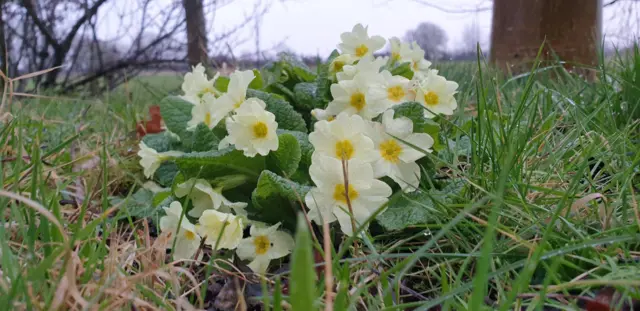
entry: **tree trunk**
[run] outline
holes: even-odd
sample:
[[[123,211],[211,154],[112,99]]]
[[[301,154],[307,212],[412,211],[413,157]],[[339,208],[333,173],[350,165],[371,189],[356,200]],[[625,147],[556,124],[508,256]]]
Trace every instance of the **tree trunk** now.
[[[506,71],[519,72],[529,69],[543,43],[544,43],[543,58],[550,59],[558,58],[566,63],[565,68],[583,65],[590,66],[596,65],[598,61],[598,51],[601,43],[601,19],[602,5],[601,0],[494,0],[490,61]]]
[[[202,0],[183,0],[183,6],[185,11],[188,46],[187,44],[187,55],[188,61],[191,66],[194,66],[202,62],[205,66],[208,63],[207,40],[205,29],[206,24],[204,14]]]

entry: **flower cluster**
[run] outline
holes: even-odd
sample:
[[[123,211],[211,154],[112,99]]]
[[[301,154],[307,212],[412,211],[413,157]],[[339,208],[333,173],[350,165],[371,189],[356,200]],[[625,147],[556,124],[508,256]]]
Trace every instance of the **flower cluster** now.
[[[202,243],[216,250],[234,250],[240,259],[250,261],[249,267],[260,274],[266,271],[271,260],[287,256],[293,247],[293,238],[281,228],[280,217],[261,217],[254,208],[260,206],[259,213],[271,213],[265,209],[280,207],[259,201],[279,191],[302,191],[309,219],[319,224],[338,221],[341,232],[350,235],[378,210],[385,207],[395,187],[409,193],[420,187],[421,169],[416,162],[432,151],[434,140],[416,120],[423,124],[438,115],[451,115],[457,107],[455,96],[458,85],[441,76],[424,57],[424,51],[415,43],[405,43],[396,38],[390,38],[391,57],[377,57],[373,54],[383,48],[387,41],[379,36],[369,36],[367,28],[359,24],[350,32],[343,33],[338,48],[341,52],[323,65],[327,70],[318,79],[329,83],[330,100],[325,100],[313,90],[309,96],[317,96],[312,107],[302,105],[307,119],[316,122],[310,125],[283,99],[278,106],[269,95],[262,98],[247,96],[251,82],[262,77],[251,70],[234,72],[228,77],[209,78],[200,64],[184,77],[182,98],[191,111],[191,120],[174,123],[172,131],[179,132],[193,144],[195,133],[203,128],[221,138],[211,150],[211,163],[218,163],[217,155],[234,153],[233,158],[222,161],[214,172],[237,168],[241,174],[257,167],[258,172],[252,172],[250,182],[259,184],[245,202],[234,202],[223,195],[227,188],[206,178],[186,175],[174,179],[170,192],[172,200],[163,207],[166,215],[160,219],[160,229],[175,238],[171,246],[175,258],[193,258]],[[191,149],[158,152],[141,141],[139,154],[146,178],[151,178],[163,162],[190,158]],[[397,110],[406,104],[424,108],[409,118]],[[285,86],[280,84],[267,90],[280,90],[281,97],[294,96],[308,88],[282,91]],[[276,200],[287,200],[297,194],[276,194]],[[298,78],[309,87],[316,76]],[[295,119],[300,125],[294,132],[288,122]],[[235,160],[253,164],[248,167],[229,162]],[[210,172],[203,172],[212,179],[223,177]],[[270,186],[269,182],[283,182],[283,187]],[[313,187],[293,187],[296,182]],[[286,221],[282,220],[282,227],[291,230]],[[314,129],[307,136],[306,127]],[[293,137],[279,139],[279,134]],[[278,130],[279,123],[287,131]],[[261,184],[268,189],[261,192]]]
[[[205,244],[215,250],[222,249],[236,250],[239,258],[254,260],[248,265],[257,272],[264,273],[270,260],[286,256],[293,247],[293,238],[287,233],[278,230],[279,224],[267,228],[267,225],[249,220],[245,209],[247,202],[232,202],[224,197],[220,188],[214,189],[207,180],[193,178],[176,185],[174,195],[178,198],[188,197],[193,207],[186,213],[180,201],[174,201],[164,208],[166,215],[160,219],[160,229],[164,232],[170,232],[176,242],[166,247],[174,247],[174,257],[180,259],[193,258],[203,239]],[[180,97],[193,104],[191,112],[193,117],[187,124],[187,130],[194,130],[201,122],[211,129],[224,122],[228,134],[217,147],[222,150],[232,144],[246,156],[266,155],[271,151],[278,149],[277,123],[273,114],[265,110],[266,104],[258,98],[245,98],[249,84],[255,77],[253,71],[238,71],[231,74],[226,92],[221,92],[214,87],[217,76],[209,81],[204,71],[204,67],[197,65],[192,72],[186,74],[182,88],[185,94]],[[146,178],[150,178],[164,161],[180,156],[183,152],[173,151],[158,153],[141,141],[139,154]],[[251,236],[243,239],[243,231],[247,225],[251,225]],[[197,223],[193,224],[189,219],[196,219]]]
[[[415,42],[410,45],[395,38],[391,38],[391,57],[387,59],[380,57],[374,58],[373,53],[383,47],[385,40],[378,36],[369,37],[367,29],[358,23],[351,32],[342,34],[342,43],[338,46],[343,53],[334,59],[329,67],[337,80],[330,88],[333,99],[324,110],[317,109],[312,112],[318,120],[309,138],[315,149],[309,173],[316,187],[307,194],[305,200],[309,210],[309,218],[318,223],[338,221],[343,232],[351,235],[354,229],[366,221],[374,212],[385,204],[392,193],[391,187],[377,178],[389,177],[405,191],[414,191],[419,185],[421,171],[416,161],[429,152],[435,140],[427,133],[413,133],[413,122],[405,117],[394,118],[394,106],[409,101],[417,101],[425,106],[424,116],[431,119],[437,114],[451,115],[458,105],[454,97],[458,84],[438,75],[438,71],[430,68],[431,63],[424,59],[424,52]],[[408,62],[413,74],[412,81],[400,75],[393,75],[385,66],[390,67]]]

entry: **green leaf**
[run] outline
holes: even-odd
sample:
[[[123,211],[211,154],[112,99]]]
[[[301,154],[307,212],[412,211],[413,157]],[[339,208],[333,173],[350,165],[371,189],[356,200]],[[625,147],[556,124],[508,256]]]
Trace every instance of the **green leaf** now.
[[[172,193],[171,190],[167,190],[169,191],[164,191],[156,193],[153,197],[152,204],[154,207],[158,207],[159,206],[165,201],[171,197],[172,197]]]
[[[227,92],[229,81],[230,83],[230,78],[225,76],[219,76],[214,83],[214,87],[221,92]]]
[[[266,104],[266,110],[271,112],[275,115],[278,128],[283,129],[304,132],[306,132],[306,123],[300,114],[294,110],[292,106],[285,100],[275,95],[255,90],[248,89],[247,93],[247,97],[255,97],[263,100]]]
[[[255,75],[255,77],[251,82],[248,87],[252,89],[258,89],[256,90],[262,89],[264,85],[264,80],[263,82],[262,76],[259,70],[255,69],[253,69],[253,71]]]
[[[314,72],[312,72],[308,66],[300,60],[291,55],[285,54],[281,56],[281,62],[284,62],[284,66],[285,70],[289,68],[290,73],[294,75],[296,78],[302,82],[310,82],[315,80],[316,76]]]
[[[294,66],[293,69],[294,73],[303,81],[309,82],[313,81],[316,77],[315,73],[312,72],[307,66],[303,64],[304,66],[305,67],[299,66]]]
[[[309,141],[307,133],[297,131],[281,130],[280,129],[277,131],[278,135],[285,134],[289,134],[294,136],[297,140],[300,146],[301,152],[301,159],[299,165],[301,169],[307,169],[311,164],[311,158],[314,151],[313,145]]]
[[[158,152],[165,152],[171,150],[171,140],[170,136],[165,134],[167,132],[161,132],[163,133],[148,134],[142,137],[142,142],[150,148]]]
[[[309,111],[315,108],[324,108],[324,103],[321,98],[318,92],[318,85],[315,83],[304,82],[302,83],[298,83],[294,88],[295,99],[296,107],[300,109]]]
[[[380,214],[377,218],[378,223],[386,229],[390,231],[403,229],[410,226],[428,223],[430,219],[433,220],[434,216],[440,213],[436,204],[433,200],[434,198],[437,202],[450,203],[450,201],[445,194],[437,190],[431,190],[427,192],[419,190],[409,193],[399,193],[389,201],[387,210]]]
[[[252,194],[252,206],[249,210],[251,219],[261,221],[270,224],[281,222],[283,227],[293,231],[295,227],[296,220],[295,216],[298,211],[301,211],[300,200],[304,200],[305,195],[312,188],[310,187],[301,185],[288,179],[279,176],[271,171],[265,170],[260,176],[256,187]]]
[[[437,151],[442,149],[442,145],[439,138],[440,126],[439,124],[432,120],[424,117],[424,108],[420,103],[414,102],[406,102],[393,107],[394,111],[394,118],[405,117],[409,118],[413,123],[413,131],[416,133],[428,133],[434,140],[434,144],[433,149]]]
[[[411,63],[407,62],[399,65],[394,68],[390,71],[392,75],[399,75],[404,77],[408,79],[412,79],[414,74],[413,70],[411,68]]]
[[[204,123],[199,123],[190,138],[191,142],[191,150],[195,152],[207,151],[211,150],[216,149],[220,141],[213,131],[207,127]]]
[[[161,186],[166,187],[172,185],[174,177],[178,174],[179,170],[175,163],[171,162],[162,163],[155,173],[155,179]]]
[[[290,302],[292,310],[316,310],[314,305],[316,294],[316,290],[315,286],[316,276],[314,269],[314,261],[312,249],[312,243],[309,231],[302,215],[299,215],[295,239],[295,247],[292,255],[290,289]]]
[[[294,93],[285,86],[282,84],[278,82],[271,84],[265,89],[270,93],[277,94],[282,96],[284,98],[289,101],[294,101],[295,97]]]
[[[290,134],[285,133],[278,135],[279,146],[277,150],[269,153],[267,157],[267,168],[273,171],[280,173],[284,176],[290,176],[294,174],[298,168],[301,158],[301,147],[296,137]]]
[[[187,131],[187,124],[192,118],[191,112],[194,105],[176,96],[168,96],[162,100],[159,104],[161,111],[161,115],[165,123],[168,130],[178,135],[182,141],[191,134]]]
[[[256,180],[265,168],[265,157],[258,156],[251,158],[244,156],[242,152],[231,148],[227,148],[222,150],[215,150],[204,152],[189,153],[177,158],[175,162],[182,172],[187,176],[197,176],[204,179],[213,179],[228,175],[245,175],[251,180]]]
[[[157,213],[157,209],[154,203],[154,194],[152,191],[142,188],[141,188],[127,198],[122,198],[116,197],[111,199],[110,202],[112,205],[121,204],[120,210],[125,212],[117,214],[117,219],[122,219],[128,216],[135,218],[143,218],[150,217]]]

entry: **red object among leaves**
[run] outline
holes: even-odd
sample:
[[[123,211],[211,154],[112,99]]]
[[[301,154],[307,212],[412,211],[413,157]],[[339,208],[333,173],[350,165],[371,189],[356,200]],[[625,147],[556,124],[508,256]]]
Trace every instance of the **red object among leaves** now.
[[[139,121],[136,128],[139,139],[143,137],[147,134],[159,133],[163,131],[162,126],[162,118],[160,112],[160,106],[154,105],[149,107],[149,114],[152,120],[148,121]]]
[[[588,302],[585,307],[585,311],[625,311],[640,310],[640,301],[634,299],[622,301],[622,294],[613,287],[605,287],[600,290],[594,298],[594,299]]]

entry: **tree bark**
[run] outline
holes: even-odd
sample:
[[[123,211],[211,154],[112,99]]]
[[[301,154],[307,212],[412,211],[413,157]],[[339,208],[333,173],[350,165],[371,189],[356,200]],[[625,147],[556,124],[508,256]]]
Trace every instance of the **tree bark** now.
[[[206,22],[205,20],[202,0],[184,0],[182,1],[185,12],[187,35],[187,58],[190,65],[194,66],[200,63],[206,65],[208,62],[207,39],[205,31]]]
[[[598,64],[598,53],[601,43],[601,24],[602,4],[601,0],[494,0],[490,61],[506,71],[517,73],[529,69],[536,57],[540,48],[544,44],[542,59],[555,59],[556,57],[565,62],[565,68],[572,68],[578,66],[592,66]]]

